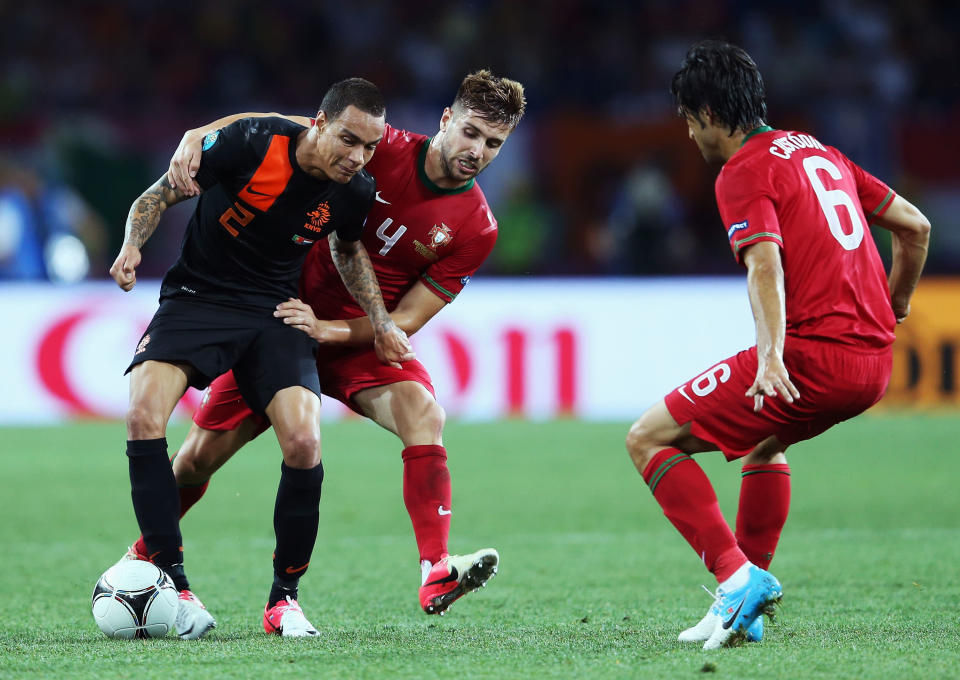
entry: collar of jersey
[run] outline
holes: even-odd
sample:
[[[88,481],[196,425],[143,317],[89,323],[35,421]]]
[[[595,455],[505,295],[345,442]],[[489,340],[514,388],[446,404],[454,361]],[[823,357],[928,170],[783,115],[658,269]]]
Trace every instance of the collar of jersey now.
[[[741,144],[742,147],[749,139],[758,134],[767,132],[774,131],[774,128],[768,125],[764,125],[755,128],[746,134]]]
[[[449,195],[461,193],[467,191],[473,187],[475,183],[475,178],[473,178],[463,186],[449,189],[440,187],[430,180],[426,174],[425,167],[427,150],[432,141],[433,136],[425,140],[419,153],[417,164],[418,175],[422,183],[432,192],[443,195]]]

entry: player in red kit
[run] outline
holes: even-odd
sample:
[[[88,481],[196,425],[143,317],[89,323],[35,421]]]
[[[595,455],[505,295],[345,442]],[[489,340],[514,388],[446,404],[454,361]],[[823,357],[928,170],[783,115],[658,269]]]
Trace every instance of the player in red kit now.
[[[784,453],[789,445],[811,438],[870,407],[883,396],[890,378],[895,324],[905,318],[926,257],[930,225],[914,206],[832,148],[805,133],[777,130],[767,126],[763,81],[755,64],[744,50],[724,42],[706,41],[693,45],[673,81],[671,92],[705,161],[724,164],[716,182],[717,202],[735,259],[747,268],[748,293],[756,325],[757,345],[721,361],[650,408],[632,427],[626,441],[629,454],[668,519],[688,541],[719,583],[714,604],[701,622],[680,634],[680,641],[703,641],[706,650],[762,637],[762,613],[772,614],[783,593],[778,580],[767,571],[789,509],[789,469]],[[743,459],[743,478],[735,532],[725,523],[709,480],[689,454],[720,449],[729,460]],[[892,231],[893,261],[888,278],[868,228],[868,222]]]
[[[481,70],[464,78],[452,106],[444,110],[438,132],[430,138],[388,126],[368,169],[377,181],[377,190],[363,236],[391,318],[408,334],[414,333],[457,296],[494,246],[498,225],[475,178],[495,157],[525,112],[523,85]],[[321,343],[317,363],[322,390],[397,435],[403,443],[403,495],[413,526],[421,563],[420,604],[427,614],[443,614],[454,600],[480,586],[495,574],[500,559],[495,549],[484,549],[468,555],[448,555],[447,544],[452,507],[450,479],[442,437],[445,414],[437,402],[427,369],[417,360],[387,366],[376,359],[369,320],[340,283],[327,243],[319,241],[310,252],[301,274],[300,299],[281,304],[274,314]],[[203,496],[208,478],[241,447],[270,425],[247,408],[229,372],[212,383],[194,417],[194,424],[174,460],[174,471],[180,488],[182,513]],[[199,139],[210,130],[251,114],[229,117],[187,134],[170,169],[171,180],[186,191],[192,190],[191,168]],[[264,625],[267,632],[277,632],[285,602],[265,612]],[[139,540],[130,551],[143,553]],[[309,125],[310,119],[293,117],[294,121]]]

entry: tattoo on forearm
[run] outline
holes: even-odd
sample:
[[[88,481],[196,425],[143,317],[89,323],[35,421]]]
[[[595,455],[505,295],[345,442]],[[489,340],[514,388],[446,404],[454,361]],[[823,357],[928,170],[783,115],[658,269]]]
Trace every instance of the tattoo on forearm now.
[[[167,207],[186,198],[178,189],[173,189],[164,175],[148,189],[132,204],[127,218],[124,243],[141,248],[155,230],[162,214]]]
[[[337,247],[338,241],[333,235],[330,240],[333,260],[347,288],[370,319],[375,328],[390,320],[382,301],[381,291],[369,257],[365,250],[358,246],[351,252],[345,252]]]

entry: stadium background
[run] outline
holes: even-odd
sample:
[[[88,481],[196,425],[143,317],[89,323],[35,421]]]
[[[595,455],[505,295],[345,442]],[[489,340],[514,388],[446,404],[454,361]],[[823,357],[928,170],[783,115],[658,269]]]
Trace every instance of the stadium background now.
[[[122,239],[123,222],[131,201],[161,173],[183,130],[233,111],[251,110],[312,113],[328,83],[350,75],[366,76],[383,87],[392,124],[430,133],[464,73],[485,66],[526,84],[530,112],[481,182],[501,225],[498,246],[455,309],[480,327],[495,322],[506,348],[495,364],[477,369],[510,373],[497,384],[499,407],[485,410],[469,400],[452,410],[457,415],[524,414],[521,382],[578,381],[585,375],[617,374],[616,358],[573,340],[566,349],[579,352],[575,374],[557,377],[557,367],[519,378],[517,352],[541,353],[537,338],[511,340],[501,310],[518,311],[518,299],[549,307],[576,291],[589,290],[599,299],[627,296],[611,306],[610,329],[629,320],[634,366],[658,349],[646,329],[661,333],[681,315],[687,327],[709,313],[696,286],[660,318],[647,311],[660,286],[650,277],[742,276],[725,244],[712,193],[713,169],[706,167],[672,111],[666,87],[688,44],[703,36],[721,36],[742,44],[754,55],[767,80],[771,124],[811,131],[890,183],[923,209],[934,225],[931,252],[915,315],[899,334],[897,376],[886,404],[956,404],[960,253],[960,119],[958,5],[948,2],[685,2],[378,2],[226,2],[187,3],[97,2],[0,5],[0,300],[7,311],[2,374],[34,387],[40,399],[29,404],[15,394],[20,409],[0,408],[0,422],[20,422],[74,414],[117,415],[117,408],[75,408],[62,393],[85,388],[55,383],[82,382],[95,393],[114,390],[94,371],[75,373],[81,365],[98,365],[94,350],[78,349],[72,314],[95,306],[98,320],[118,315],[120,292],[75,286],[76,280],[103,280]],[[175,257],[190,203],[171,209],[145,250],[141,279],[159,278]],[[720,343],[698,362],[685,360],[696,339],[659,357],[678,382],[737,344]],[[465,386],[449,342],[435,358],[421,352],[443,383]],[[672,384],[655,382],[653,391],[605,414],[613,419],[638,412]],[[512,277],[504,303],[473,304],[495,277]],[[566,395],[555,408],[533,406],[539,415],[574,414],[583,410]],[[740,313],[720,325],[735,326],[734,337],[750,342],[750,318]],[[553,320],[519,332],[549,334],[568,320]],[[60,355],[50,354],[49,333],[60,333]],[[75,374],[58,378],[53,356]],[[601,407],[586,406],[590,417],[604,417]],[[452,310],[439,317],[460,325]],[[630,344],[614,350],[631,357]],[[877,235],[885,254],[889,239]]]

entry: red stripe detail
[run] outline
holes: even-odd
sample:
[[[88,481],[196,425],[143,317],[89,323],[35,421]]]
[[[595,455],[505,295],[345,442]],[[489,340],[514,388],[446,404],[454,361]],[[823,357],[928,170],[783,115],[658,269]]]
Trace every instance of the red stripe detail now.
[[[570,416],[575,414],[577,397],[576,390],[577,386],[576,363],[576,338],[573,330],[561,328],[555,332],[554,337],[556,345],[557,403],[558,415]]]
[[[65,317],[53,325],[44,333],[37,349],[35,364],[38,375],[45,388],[68,407],[72,416],[95,416],[95,409],[84,401],[69,382],[65,364],[67,343],[76,326],[89,316],[89,311],[79,311]]]
[[[441,333],[450,356],[455,381],[456,393],[458,397],[465,392],[471,380],[472,374],[472,367],[469,353],[463,341],[451,332],[445,331]]]
[[[509,414],[513,416],[523,416],[525,401],[525,364],[526,342],[525,332],[518,330],[508,330],[504,335],[506,350],[507,373],[506,377],[507,385],[507,402]]]
[[[290,137],[274,135],[262,162],[248,183],[238,194],[246,203],[262,211],[268,210],[283,191],[293,173],[293,169],[289,160],[289,149]]]

